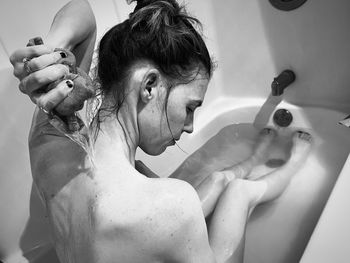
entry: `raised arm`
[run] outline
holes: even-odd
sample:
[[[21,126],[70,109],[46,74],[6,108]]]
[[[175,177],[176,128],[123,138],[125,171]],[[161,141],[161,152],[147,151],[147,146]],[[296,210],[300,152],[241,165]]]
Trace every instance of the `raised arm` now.
[[[53,52],[53,48],[65,48],[73,51],[77,59],[77,65],[87,71],[89,70],[95,41],[96,27],[94,16],[90,6],[87,1],[79,0],[73,0],[59,10],[54,19],[49,32],[44,39],[45,45],[34,46],[19,49],[11,55],[10,60],[14,67],[14,74],[20,81],[20,90],[31,98],[34,103],[50,105],[52,108],[65,98],[72,91],[66,81],[62,81],[53,89],[47,93],[43,93],[39,90],[52,82],[62,78],[69,73],[68,66],[55,63],[62,58],[61,52]],[[48,198],[56,193],[64,184],[62,180],[64,174],[67,180],[81,171],[86,155],[78,145],[71,141],[49,124],[47,115],[37,108],[34,114],[29,139],[30,156],[33,175],[39,185],[39,188],[44,196]],[[30,73],[24,65],[23,59],[30,59],[29,64]]]
[[[96,21],[92,10],[88,2],[84,0],[73,0],[60,9],[54,18],[54,19],[49,32],[46,37],[44,42],[52,48],[63,48],[71,50],[74,54],[77,60],[77,65],[88,73],[90,68],[91,60],[96,38]]]
[[[35,46],[17,49],[11,56],[10,60],[14,67],[14,74],[20,81],[19,87],[22,92],[28,95],[35,104],[46,105],[45,110],[50,110],[60,103],[71,91],[64,80],[54,89],[50,92],[44,93],[39,90],[54,81],[61,79],[69,73],[68,67],[60,64],[55,63],[63,58],[64,53],[59,51],[53,52],[54,48],[64,48],[72,51],[76,57],[77,65],[88,73],[90,67],[96,35],[96,25],[94,16],[90,6],[87,1],[79,0],[73,0],[60,9],[56,15],[52,24],[49,32],[44,39],[45,45]]]

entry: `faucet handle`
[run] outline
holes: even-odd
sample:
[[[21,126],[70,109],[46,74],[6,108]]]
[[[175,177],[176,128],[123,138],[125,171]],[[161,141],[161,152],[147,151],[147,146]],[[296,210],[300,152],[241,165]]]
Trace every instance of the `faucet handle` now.
[[[295,81],[296,77],[294,72],[291,70],[285,70],[282,72],[275,78],[274,79],[271,85],[272,92],[272,96],[278,96],[282,95],[285,88]]]

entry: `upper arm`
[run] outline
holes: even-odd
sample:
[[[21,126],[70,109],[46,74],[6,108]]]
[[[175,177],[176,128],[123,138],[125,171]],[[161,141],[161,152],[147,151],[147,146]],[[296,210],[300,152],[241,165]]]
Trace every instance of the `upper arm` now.
[[[37,108],[36,109],[33,118],[31,130],[29,136],[29,145],[31,168],[33,177],[41,193],[48,197],[54,195],[77,175],[83,173],[89,173],[89,168],[85,162],[86,156],[86,152],[78,145],[66,137],[48,122],[46,115]]]

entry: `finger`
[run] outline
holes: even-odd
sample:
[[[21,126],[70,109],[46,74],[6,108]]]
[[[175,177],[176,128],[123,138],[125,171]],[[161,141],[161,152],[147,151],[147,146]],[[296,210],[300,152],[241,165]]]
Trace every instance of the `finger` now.
[[[135,163],[135,169],[142,174],[150,178],[158,178],[160,177],[149,168],[141,161],[140,160],[136,160]]]
[[[22,80],[19,85],[20,91],[26,94],[31,94],[36,91],[51,83],[60,79],[63,79],[68,73],[69,75],[69,69],[67,66],[60,64],[54,64],[35,72],[24,78]]]
[[[44,109],[49,112],[51,111],[66,98],[73,88],[73,85],[70,84],[71,80],[65,80],[61,82],[55,87],[55,88],[46,93],[38,93],[34,92],[31,96],[33,102]]]
[[[28,47],[29,46],[42,45],[44,44],[42,38],[40,37],[36,37],[29,39],[29,40],[26,46]]]
[[[10,61],[14,67],[13,71],[13,75],[19,79],[20,80],[21,80],[29,74],[24,66],[24,59],[28,60],[27,65],[27,69],[31,69],[29,64],[31,59],[35,57],[40,56],[47,54],[49,54],[53,52],[52,48],[42,45],[38,46],[28,47],[16,50],[10,57]]]
[[[27,62],[28,67],[29,67],[31,72],[34,72],[56,63],[63,58],[66,58],[67,56],[65,52],[63,51],[57,51],[59,52],[55,52],[47,54],[42,55],[38,57],[36,57]]]
[[[23,63],[23,59],[25,58],[30,59],[46,54],[52,53],[53,51],[53,49],[47,46],[43,45],[37,45],[39,46],[24,47],[26,48],[19,49],[14,52],[10,57],[10,61],[12,65],[15,65],[17,63]]]

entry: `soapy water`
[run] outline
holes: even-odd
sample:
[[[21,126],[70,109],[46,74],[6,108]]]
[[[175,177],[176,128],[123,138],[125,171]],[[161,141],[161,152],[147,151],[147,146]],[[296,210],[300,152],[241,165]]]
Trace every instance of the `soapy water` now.
[[[54,127],[60,132],[72,141],[77,144],[86,152],[88,158],[93,168],[94,166],[94,153],[92,143],[92,139],[88,128],[82,120],[78,113],[76,113],[75,115],[78,125],[79,123],[80,128],[76,130],[73,131],[69,129],[68,128],[67,124],[60,118],[56,115],[49,115],[49,123]]]
[[[256,128],[252,123],[240,123],[229,125],[223,128],[213,136],[189,156],[175,171],[172,176],[182,179],[194,185],[198,185],[207,175],[239,163],[252,155],[261,129]],[[295,130],[288,128],[272,128],[277,130],[277,135],[273,140],[266,153],[265,161],[253,169],[248,179],[254,179],[275,169],[285,164],[290,157],[292,145],[292,135]],[[179,143],[182,145],[186,143]]]

